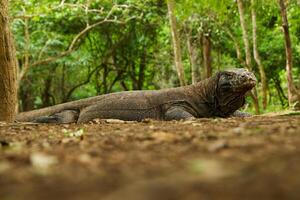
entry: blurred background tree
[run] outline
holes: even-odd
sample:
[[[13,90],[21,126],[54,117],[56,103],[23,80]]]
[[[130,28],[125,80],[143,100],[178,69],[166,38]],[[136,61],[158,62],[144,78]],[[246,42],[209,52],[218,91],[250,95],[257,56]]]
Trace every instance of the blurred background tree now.
[[[217,71],[232,68],[247,67],[255,73],[258,79],[257,94],[248,99],[247,109],[252,112],[264,112],[281,110],[289,107],[288,83],[286,73],[285,37],[283,31],[281,9],[279,1],[269,0],[260,1],[230,0],[180,0],[176,1],[154,0],[44,0],[16,0],[11,2],[10,8],[11,26],[17,48],[19,101],[20,110],[24,111],[91,96],[125,90],[157,89],[193,83],[210,76]],[[299,99],[300,73],[300,6],[298,0],[287,0],[285,4],[291,43],[292,65],[290,73],[292,77],[294,88],[294,100],[290,106],[295,106]],[[240,3],[243,7],[243,24],[242,26]],[[176,31],[176,46],[171,35]],[[179,49],[181,56],[175,55]],[[176,24],[176,28],[172,27],[172,22]],[[174,64],[179,63],[179,67]]]

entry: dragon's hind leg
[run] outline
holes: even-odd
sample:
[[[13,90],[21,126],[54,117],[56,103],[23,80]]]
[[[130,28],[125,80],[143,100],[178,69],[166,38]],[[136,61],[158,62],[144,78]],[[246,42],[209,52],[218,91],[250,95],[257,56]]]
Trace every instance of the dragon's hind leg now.
[[[167,110],[165,114],[164,115],[164,120],[179,120],[183,119],[184,120],[189,119],[193,119],[196,117],[194,116],[183,108],[182,108],[178,106],[174,106]]]
[[[64,111],[57,113],[54,114],[49,116],[42,116],[37,118],[32,122],[39,123],[76,123],[79,115],[79,111],[73,110],[64,110]]]

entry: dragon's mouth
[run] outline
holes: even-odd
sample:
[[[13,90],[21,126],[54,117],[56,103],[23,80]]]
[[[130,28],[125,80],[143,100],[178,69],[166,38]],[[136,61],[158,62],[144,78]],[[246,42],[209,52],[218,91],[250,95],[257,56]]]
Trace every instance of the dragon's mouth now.
[[[256,81],[254,80],[249,81],[251,80],[248,81],[240,86],[241,87],[237,87],[234,91],[240,93],[245,93],[249,91],[255,87],[256,85]]]
[[[248,82],[249,87],[253,88],[254,87],[256,86],[256,80],[249,80],[249,84]]]
[[[239,70],[226,71],[222,73],[221,74],[218,81],[219,86],[220,90],[221,90],[226,93],[230,92],[237,93],[245,93],[255,87],[257,80],[254,74],[244,69],[237,69]]]
[[[246,90],[250,90],[255,87],[257,82],[256,77],[252,74],[249,73],[247,77],[245,79],[247,80],[244,80],[243,84],[243,88]]]

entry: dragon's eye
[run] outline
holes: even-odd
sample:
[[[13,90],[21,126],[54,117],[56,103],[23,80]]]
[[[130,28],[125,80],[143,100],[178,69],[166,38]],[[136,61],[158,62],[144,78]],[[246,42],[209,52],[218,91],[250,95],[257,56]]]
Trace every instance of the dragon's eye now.
[[[228,73],[226,74],[227,78],[232,78],[233,76],[233,74],[232,73]]]
[[[229,82],[225,82],[221,84],[221,87],[231,87],[231,83]]]

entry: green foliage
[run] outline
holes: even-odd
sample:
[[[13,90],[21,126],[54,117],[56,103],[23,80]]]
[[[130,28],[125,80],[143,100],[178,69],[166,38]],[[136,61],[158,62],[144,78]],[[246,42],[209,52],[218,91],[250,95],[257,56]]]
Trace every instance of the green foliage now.
[[[99,94],[124,90],[147,89],[156,89],[177,86],[178,82],[173,64],[173,58],[166,4],[165,0],[147,0],[143,1],[135,0],[92,0],[88,5],[86,0],[68,0],[64,1],[54,0],[16,0],[10,2],[10,13],[20,69],[24,68],[26,51],[29,51],[30,66],[20,84],[20,100],[21,110],[49,105]],[[231,0],[178,0],[175,7],[176,15],[183,53],[183,60],[187,81],[191,83],[191,69],[187,45],[187,31],[191,31],[191,38],[196,50],[197,63],[202,73],[203,65],[201,36],[205,35],[210,37],[212,42],[212,65],[214,71],[237,67],[242,67],[242,63],[237,58],[235,44],[239,43],[243,60],[244,55],[239,18],[236,2]],[[270,97],[268,111],[273,111],[287,108],[284,43],[278,6],[276,1],[270,0],[256,2],[258,26],[258,47],[262,62],[266,71]],[[288,14],[293,47],[294,69],[293,73],[295,82],[299,84],[300,66],[300,9],[295,0],[291,0],[288,6]],[[75,37],[82,31],[96,23],[100,23],[83,33],[75,43],[72,52],[52,61],[37,65],[33,65],[38,61],[57,56],[63,52],[67,51]],[[249,1],[244,1],[248,30],[251,37],[251,17]],[[24,36],[26,27],[25,16],[28,20],[29,42]],[[255,73],[260,81],[258,70],[255,65]],[[253,110],[251,103],[248,110]]]

